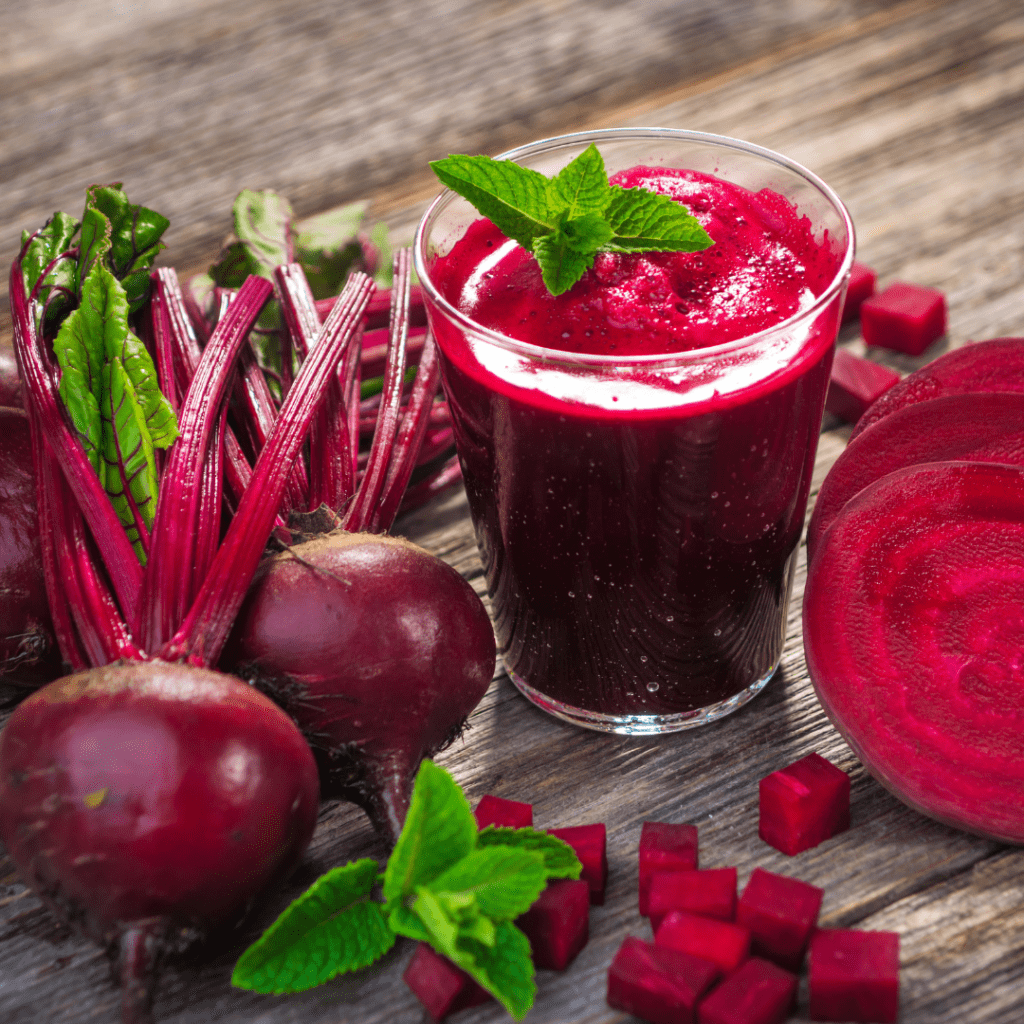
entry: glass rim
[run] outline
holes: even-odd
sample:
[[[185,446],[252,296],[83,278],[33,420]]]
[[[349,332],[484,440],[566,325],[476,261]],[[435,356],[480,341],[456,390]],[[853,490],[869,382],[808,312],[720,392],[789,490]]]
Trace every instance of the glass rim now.
[[[649,367],[701,360],[753,346],[802,322],[811,320],[829,305],[840,291],[852,267],[855,253],[855,229],[849,212],[837,193],[819,177],[799,163],[770,149],[727,136],[685,129],[646,127],[597,129],[552,136],[501,153],[494,159],[511,159],[606,139],[674,139],[739,151],[783,167],[801,178],[819,192],[837,212],[847,232],[847,241],[842,261],[836,275],[810,306],[763,330],[716,345],[665,353],[642,355],[604,355],[570,352],[524,342],[478,323],[450,303],[434,286],[426,265],[426,239],[429,228],[437,217],[449,204],[462,197],[447,187],[433,199],[418,223],[413,242],[413,265],[425,294],[448,318],[479,339],[540,362],[557,363],[578,367]]]

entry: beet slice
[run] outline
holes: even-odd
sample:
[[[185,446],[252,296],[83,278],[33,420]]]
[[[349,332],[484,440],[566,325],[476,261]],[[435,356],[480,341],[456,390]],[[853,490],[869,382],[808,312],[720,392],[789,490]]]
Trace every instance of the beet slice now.
[[[759,785],[759,837],[781,852],[791,856],[815,846],[850,827],[850,779],[845,773],[815,752],[761,779]]]
[[[478,828],[482,829],[489,826],[515,828],[532,827],[533,821],[533,808],[531,804],[504,799],[488,794],[481,798],[474,813]]]
[[[666,915],[655,935],[655,944],[699,956],[716,964],[725,973],[732,971],[750,955],[751,933],[749,929],[740,925],[702,917],[682,911],[673,911]]]
[[[606,827],[602,822],[579,826],[573,826],[548,830],[549,834],[565,842],[572,847],[582,865],[581,878],[588,883],[591,905],[604,905],[608,874]]]
[[[655,872],[651,878],[648,906],[652,928],[656,933],[666,915],[672,911],[684,911],[702,916],[730,922],[735,918],[737,898],[737,869],[733,867],[677,872]]]
[[[737,923],[749,929],[752,936],[752,948],[755,955],[768,959],[788,970],[799,971],[807,945],[816,926],[823,895],[822,889],[797,879],[769,872],[759,867],[754,869],[737,905]]]
[[[822,535],[846,503],[864,487],[885,475],[908,466],[929,462],[952,461],[994,462],[1024,466],[1024,394],[979,393],[945,396],[913,404],[892,413],[850,442],[830,470],[817,497],[807,530],[808,560],[813,559]]]
[[[826,410],[849,422],[856,422],[874,402],[901,379],[897,372],[883,365],[855,355],[843,348],[835,352],[825,406]]]
[[[866,345],[886,348],[914,356],[920,355],[933,342],[943,335],[946,329],[946,306],[944,294],[939,290],[905,282],[893,282],[888,288],[864,301],[860,308],[861,329]]]
[[[876,282],[876,272],[865,264],[855,261],[852,267],[842,313],[842,323],[847,323],[858,318],[863,302],[874,294]]]
[[[420,942],[403,974],[403,979],[435,1021],[440,1021],[450,1014],[493,1000],[492,996],[469,975],[427,944]]]
[[[972,343],[944,354],[907,376],[878,399],[855,425],[851,438],[855,438],[875,422],[907,405],[951,394],[978,392],[1024,392],[1024,338],[1008,337]]]
[[[850,500],[822,538],[809,570],[804,605],[804,639],[809,673],[825,712],[875,778],[912,807],[955,826],[1004,841],[1024,843],[1024,732],[1019,724],[1024,688],[1024,469],[996,464],[955,462],[921,464],[881,478]]]
[[[753,956],[712,992],[698,1007],[698,1024],[782,1024],[793,1010],[796,999],[798,980],[796,976],[768,961]]]
[[[589,938],[589,885],[583,880],[560,879],[551,881],[526,913],[517,918],[515,923],[530,941],[533,962],[535,967],[563,971],[585,946]]]
[[[809,948],[809,1015],[813,1021],[878,1022],[884,1024],[897,1021],[899,1009],[899,935],[891,932],[867,932],[839,929],[822,929],[815,934]]]
[[[639,910],[641,915],[648,916],[648,897],[651,877],[655,871],[675,871],[692,870],[698,868],[698,831],[695,825],[645,821],[642,825],[638,854],[639,892]]]
[[[694,1024],[697,1003],[721,974],[713,963],[699,957],[670,948],[653,945],[634,937],[626,937],[608,970],[607,1005],[656,1024]]]

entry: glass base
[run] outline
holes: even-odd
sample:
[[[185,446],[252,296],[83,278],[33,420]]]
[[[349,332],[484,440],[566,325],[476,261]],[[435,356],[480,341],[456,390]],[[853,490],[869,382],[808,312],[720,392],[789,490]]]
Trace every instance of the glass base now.
[[[644,715],[640,714],[613,715],[586,710],[559,702],[539,692],[506,667],[507,674],[519,691],[536,706],[556,717],[575,725],[601,732],[638,736],[658,735],[677,732],[708,724],[724,717],[746,704],[764,688],[773,676],[778,666],[778,661],[764,676],[730,698],[702,708],[675,714]]]

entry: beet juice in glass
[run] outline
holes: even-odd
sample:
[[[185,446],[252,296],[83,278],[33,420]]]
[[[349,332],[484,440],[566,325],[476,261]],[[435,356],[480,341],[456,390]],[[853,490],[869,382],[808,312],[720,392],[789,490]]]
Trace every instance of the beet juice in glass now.
[[[834,193],[810,172],[768,150],[723,137],[668,129],[619,129],[558,137],[504,154],[550,177],[595,142],[613,184],[656,189],[684,202],[715,242],[696,253],[599,253],[591,271],[558,298],[546,293],[534,257],[506,238],[465,199],[448,190],[433,203],[420,224],[414,254],[442,366],[474,526],[489,588],[501,657],[515,685],[535,704],[566,720],[598,730],[642,734],[679,730],[717,719],[745,703],[764,687],[777,667],[785,636],[787,608],[838,325],[854,247],[851,219]]]

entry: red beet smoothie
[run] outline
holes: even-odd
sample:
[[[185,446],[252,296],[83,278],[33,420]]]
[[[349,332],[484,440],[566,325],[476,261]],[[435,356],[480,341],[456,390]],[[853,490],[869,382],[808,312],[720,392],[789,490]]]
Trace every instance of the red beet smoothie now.
[[[698,172],[636,168],[613,177],[614,184],[655,188],[685,203],[716,242],[701,253],[599,254],[593,269],[567,293],[554,298],[544,289],[535,260],[483,218],[474,222],[449,252],[430,263],[430,279],[448,302],[477,323],[523,343],[565,351],[568,362],[532,360],[506,345],[483,343],[443,316],[432,315],[473,518],[489,586],[502,658],[517,681],[568,707],[614,716],[684,714],[728,699],[773,672],[782,648],[793,558],[801,531],[838,321],[839,301],[793,329],[742,342],[810,307],[837,275],[843,255],[813,236],[811,225],[781,195],[765,190],[757,193]],[[581,370],[571,361],[591,357],[670,356],[659,363]]]

